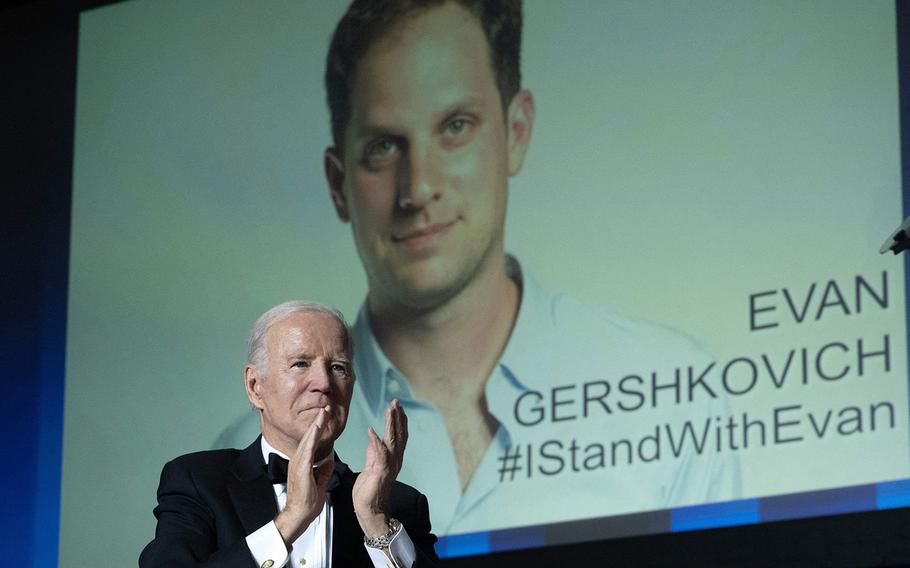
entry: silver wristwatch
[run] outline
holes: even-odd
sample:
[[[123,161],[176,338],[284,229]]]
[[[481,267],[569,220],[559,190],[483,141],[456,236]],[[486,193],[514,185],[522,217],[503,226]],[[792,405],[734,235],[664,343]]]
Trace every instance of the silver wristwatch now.
[[[392,541],[401,529],[401,523],[397,520],[393,518],[388,518],[388,531],[382,535],[372,538],[364,535],[364,543],[367,547],[384,550],[384,549],[388,549]]]

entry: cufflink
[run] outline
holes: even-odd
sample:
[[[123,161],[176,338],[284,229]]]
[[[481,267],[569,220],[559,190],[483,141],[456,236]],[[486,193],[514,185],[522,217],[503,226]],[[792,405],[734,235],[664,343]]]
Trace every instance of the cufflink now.
[[[261,564],[261,568],[272,568],[275,564],[273,560],[269,559],[267,560],[266,560]]]

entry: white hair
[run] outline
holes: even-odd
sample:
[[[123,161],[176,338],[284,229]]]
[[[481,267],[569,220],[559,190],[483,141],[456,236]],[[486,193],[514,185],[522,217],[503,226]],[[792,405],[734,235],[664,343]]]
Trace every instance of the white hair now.
[[[341,312],[337,310],[312,301],[295,300],[282,303],[268,310],[257,319],[249,335],[247,356],[248,362],[261,371],[266,368],[268,351],[266,344],[267,333],[272,326],[282,320],[296,313],[321,313],[334,317],[344,330],[346,347],[349,357],[353,356],[353,340],[350,329]]]

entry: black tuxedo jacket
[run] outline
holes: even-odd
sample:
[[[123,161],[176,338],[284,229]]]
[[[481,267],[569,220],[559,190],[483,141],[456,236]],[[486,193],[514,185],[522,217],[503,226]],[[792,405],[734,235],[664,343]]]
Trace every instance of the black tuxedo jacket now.
[[[167,463],[163,469],[158,490],[158,505],[153,511],[158,520],[155,538],[144,548],[139,559],[140,568],[193,566],[258,568],[244,538],[272,520],[278,513],[273,487],[265,471],[259,438],[245,450],[215,450],[187,454]],[[332,568],[373,567],[363,544],[363,533],[355,517],[352,500],[352,488],[357,475],[344,464],[336,460],[335,471],[328,488],[333,509]],[[414,544],[417,554],[416,567],[436,566],[438,559],[433,548],[436,538],[430,531],[427,498],[412,487],[396,482],[390,495],[387,514],[401,521]]]

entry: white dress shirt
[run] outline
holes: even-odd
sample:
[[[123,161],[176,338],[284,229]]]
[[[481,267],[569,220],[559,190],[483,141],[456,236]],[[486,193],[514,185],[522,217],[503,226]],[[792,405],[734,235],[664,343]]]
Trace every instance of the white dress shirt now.
[[[296,568],[300,567],[313,568],[332,568],[332,551],[333,509],[328,498],[320,513],[294,542],[290,551],[288,551],[274,521],[267,523],[246,537],[248,546],[257,565],[263,568]],[[383,568],[390,566],[397,568],[410,568],[416,558],[415,548],[403,526],[394,537],[387,553],[381,550],[364,546],[376,568]],[[279,512],[285,508],[287,496],[286,483],[275,483],[273,487]],[[288,460],[287,455],[272,447],[263,436],[261,442],[264,463],[268,462],[269,453],[274,453]]]

